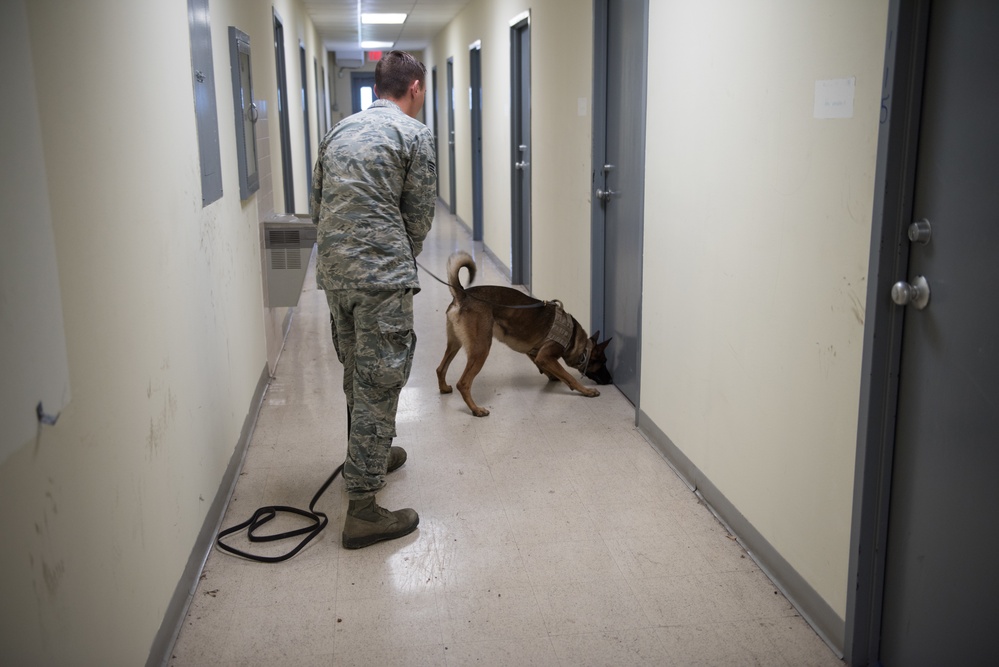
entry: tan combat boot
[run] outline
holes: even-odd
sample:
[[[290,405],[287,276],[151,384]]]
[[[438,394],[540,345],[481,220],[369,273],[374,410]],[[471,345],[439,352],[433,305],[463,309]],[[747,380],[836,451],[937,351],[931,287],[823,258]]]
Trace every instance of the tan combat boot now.
[[[389,511],[377,505],[373,496],[362,500],[350,500],[342,535],[342,545],[348,549],[356,549],[365,547],[380,541],[394,539],[407,535],[415,530],[419,523],[419,516],[413,509],[407,508],[395,511]]]

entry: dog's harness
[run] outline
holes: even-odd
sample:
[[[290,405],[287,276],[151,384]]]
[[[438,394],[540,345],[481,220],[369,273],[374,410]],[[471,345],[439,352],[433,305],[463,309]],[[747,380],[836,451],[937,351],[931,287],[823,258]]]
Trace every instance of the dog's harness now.
[[[559,300],[545,301],[540,304],[544,306],[554,305],[556,309],[554,320],[550,329],[542,345],[548,341],[552,341],[567,349],[574,333],[574,324],[570,315],[564,311],[562,304]],[[541,345],[531,349],[529,353],[532,357],[539,352]]]
[[[555,306],[556,310],[555,317],[546,339],[560,344],[564,349],[568,349],[574,330],[574,325],[571,316],[565,312],[561,302],[557,300],[548,302]]]
[[[552,341],[560,345],[567,351],[575,335],[576,324],[571,316],[564,309],[560,300],[556,300],[542,302],[546,305],[554,305],[556,309],[554,320],[544,342]],[[587,368],[592,347],[588,340],[584,352],[575,368],[584,375]],[[528,352],[533,356],[539,352],[540,346]]]
[[[576,368],[582,375],[586,375],[586,370],[588,366],[589,360],[593,347],[592,341],[587,340],[585,351],[581,357],[580,363]]]

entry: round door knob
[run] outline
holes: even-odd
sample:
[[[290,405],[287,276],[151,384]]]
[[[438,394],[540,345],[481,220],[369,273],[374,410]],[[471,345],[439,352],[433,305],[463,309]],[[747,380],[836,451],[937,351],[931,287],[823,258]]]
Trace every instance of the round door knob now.
[[[616,191],[597,189],[595,195],[596,193],[597,198],[605,201],[610,199],[612,196],[620,194]]]
[[[894,303],[901,306],[911,305],[917,309],[922,310],[927,306],[930,295],[929,284],[923,276],[917,276],[911,284],[904,281],[900,281],[894,284],[891,291],[891,298]]]

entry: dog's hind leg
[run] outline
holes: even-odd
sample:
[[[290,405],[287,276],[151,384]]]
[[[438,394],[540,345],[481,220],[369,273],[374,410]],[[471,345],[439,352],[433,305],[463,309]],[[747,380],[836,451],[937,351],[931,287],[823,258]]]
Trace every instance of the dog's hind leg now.
[[[446,374],[451,363],[462,346],[461,340],[455,335],[452,323],[448,319],[446,328],[447,336],[447,344],[443,359],[436,370],[440,393],[445,394],[452,392],[452,387],[446,383]]]
[[[488,355],[492,342],[492,336],[489,334],[484,336],[477,336],[465,345],[467,360],[465,368],[456,385],[459,392],[474,416],[481,417],[489,415],[489,410],[477,405],[472,397],[471,386],[474,379],[481,370]]]

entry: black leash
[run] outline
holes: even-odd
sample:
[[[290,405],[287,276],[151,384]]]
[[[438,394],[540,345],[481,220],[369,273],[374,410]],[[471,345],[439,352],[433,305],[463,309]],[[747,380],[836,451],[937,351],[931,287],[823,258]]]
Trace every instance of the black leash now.
[[[260,507],[247,521],[218,532],[216,539],[217,547],[226,552],[255,562],[274,563],[281,562],[292,558],[325,529],[329,522],[326,514],[315,509],[316,504],[337,476],[341,475],[345,463],[341,463],[322,485],[312,498],[307,511],[292,507],[279,505]],[[292,538],[301,535],[307,535],[296,547],[289,552],[278,556],[264,556],[248,553],[223,543],[222,538],[247,528],[247,539],[251,542],[269,542]],[[266,535],[256,535],[255,531],[277,517],[280,511],[309,519],[311,524],[294,530]],[[347,412],[347,434],[349,439],[351,424],[351,411],[348,405]]]
[[[292,558],[320,533],[327,525],[329,521],[326,514],[315,509],[317,502],[338,475],[342,472],[344,465],[341,463],[321,487],[311,500],[308,511],[292,507],[279,505],[262,507],[257,510],[249,520],[219,532],[216,541],[217,547],[229,553],[254,561],[270,563],[281,562]],[[263,556],[245,552],[223,543],[222,538],[244,529],[247,529],[247,537],[250,542],[268,542],[281,540],[302,535],[308,535],[290,552],[277,556]],[[294,514],[310,520],[311,524],[294,530],[268,535],[256,535],[255,531],[277,517],[280,512]]]

